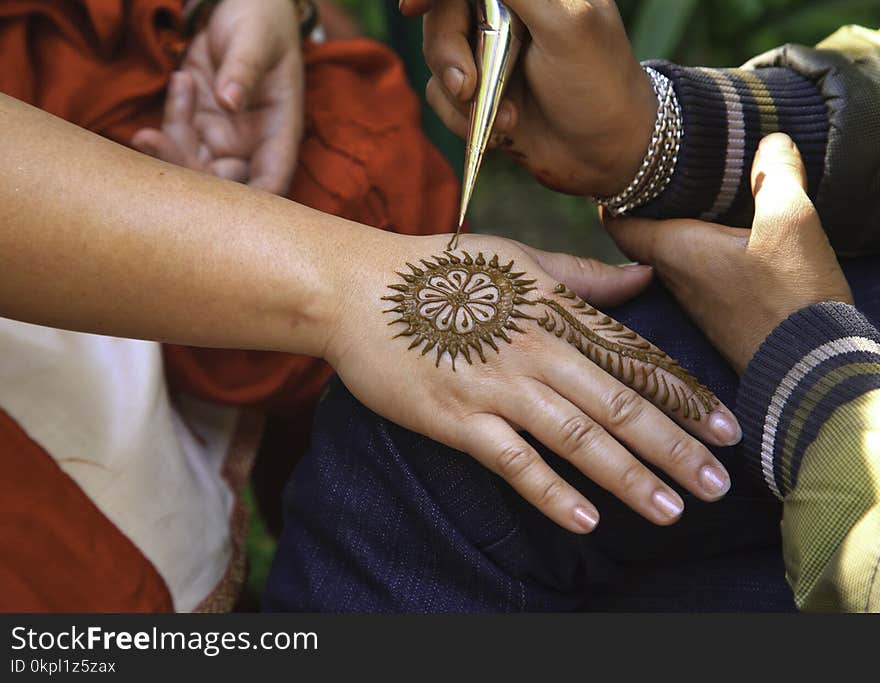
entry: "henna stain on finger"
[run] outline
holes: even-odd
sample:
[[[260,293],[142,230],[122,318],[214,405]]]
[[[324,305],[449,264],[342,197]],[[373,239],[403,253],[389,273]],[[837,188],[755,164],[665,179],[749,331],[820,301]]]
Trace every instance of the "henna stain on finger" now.
[[[497,255],[488,260],[480,252],[475,258],[463,250],[461,257],[447,250],[443,255],[420,260],[420,265],[406,264],[409,272],[397,272],[402,281],[388,286],[394,293],[381,299],[394,305],[383,312],[398,315],[388,326],[406,325],[394,338],[410,338],[409,350],[420,349],[422,356],[435,352],[435,367],[447,353],[454,372],[459,355],[472,365],[475,357],[486,363],[486,346],[499,354],[499,342],[513,343],[512,333],[526,334],[517,322],[531,321],[540,329],[570,344],[589,360],[668,411],[696,421],[712,412],[720,403],[713,393],[664,352],[631,330],[591,306],[560,283],[549,296],[538,295],[534,279],[528,279],[525,272],[514,272],[514,261],[502,265]]]
[[[544,314],[537,321],[539,327],[564,339],[586,357],[635,390],[651,399],[656,399],[673,412],[680,412],[684,417],[700,421],[702,415],[711,413],[720,403],[713,393],[663,351],[620,323],[587,304],[563,284],[559,284],[553,292],[566,303],[540,296],[537,303],[546,307]]]

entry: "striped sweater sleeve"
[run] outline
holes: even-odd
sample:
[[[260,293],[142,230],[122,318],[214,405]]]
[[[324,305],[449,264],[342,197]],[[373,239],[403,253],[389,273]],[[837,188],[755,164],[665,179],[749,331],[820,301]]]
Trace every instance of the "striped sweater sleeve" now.
[[[812,611],[880,612],[880,332],[852,307],[841,303],[820,303],[797,312],[770,334],[751,362],[741,384],[737,410],[743,427],[745,454],[750,468],[776,496],[784,501],[782,532],[787,574],[799,608]]]
[[[659,198],[634,212],[644,217],[659,218],[693,218],[748,228],[754,211],[750,186],[750,171],[759,142],[765,135],[781,131],[787,133],[798,145],[806,165],[810,197],[815,197],[823,176],[829,129],[828,111],[822,94],[816,84],[793,70],[786,68],[732,69],[690,68],[663,61],[652,61],[646,63],[670,78],[682,108],[684,133],[677,165],[669,186]]]

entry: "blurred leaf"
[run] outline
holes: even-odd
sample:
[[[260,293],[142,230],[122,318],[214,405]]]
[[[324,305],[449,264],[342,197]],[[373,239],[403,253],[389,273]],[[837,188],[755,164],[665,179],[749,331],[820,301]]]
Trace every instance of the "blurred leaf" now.
[[[635,53],[639,60],[654,58],[670,58],[675,51],[697,5],[696,0],[646,0],[641,3],[632,34],[632,41]]]
[[[797,42],[809,45],[815,44],[826,37],[840,26],[853,23],[876,27],[880,12],[877,0],[827,0],[823,2],[802,3],[801,6],[792,6],[785,11],[778,10],[777,16],[771,16],[769,22],[765,22],[750,38],[750,44],[756,46],[761,51],[785,42]]]

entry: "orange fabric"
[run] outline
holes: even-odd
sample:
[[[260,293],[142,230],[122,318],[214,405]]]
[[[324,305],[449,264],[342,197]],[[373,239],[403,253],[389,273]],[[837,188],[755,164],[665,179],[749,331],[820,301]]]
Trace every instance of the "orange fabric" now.
[[[302,204],[377,227],[413,235],[453,230],[459,188],[450,167],[421,131],[419,102],[407,83],[401,63],[391,51],[369,40],[359,39],[306,45],[306,135],[301,148],[298,169],[288,196]],[[165,86],[185,47],[181,33],[180,0],[4,0],[0,7],[0,90],[125,145],[137,129],[160,122]],[[262,404],[270,400],[290,414],[308,410],[332,370],[314,359],[283,354],[197,349],[169,345],[164,351],[171,384],[207,399],[241,405]]]
[[[0,5],[0,91],[30,103],[58,116],[123,143],[127,142],[135,130],[146,125],[154,125],[160,120],[163,89],[184,48],[180,32],[180,0],[4,0]]]
[[[0,443],[2,447],[2,475],[0,479],[0,500],[4,501],[0,521],[0,612],[21,612],[73,611],[80,612],[168,612],[173,610],[172,599],[163,580],[149,561],[103,514],[42,448],[28,437],[6,413],[0,410]]]
[[[420,131],[420,104],[406,82],[401,64],[389,50],[365,39],[307,46],[306,133],[289,197],[318,209],[381,228],[412,234],[445,232],[454,228],[458,188],[453,172]],[[2,0],[0,8],[0,90],[125,145],[137,129],[160,124],[165,85],[186,47],[181,31],[180,0]],[[135,561],[136,552],[64,474],[4,414],[0,423],[0,490],[7,514],[0,523],[0,602],[13,609],[81,609],[158,610],[170,608],[170,599],[158,588],[145,558]],[[240,405],[267,404],[290,417],[272,463],[260,478],[274,486],[268,497],[275,498],[297,454],[307,442],[314,404],[332,369],[315,359],[276,353],[210,350],[167,345],[164,355],[171,385],[210,400]],[[63,556],[63,569],[52,565],[52,559]]]

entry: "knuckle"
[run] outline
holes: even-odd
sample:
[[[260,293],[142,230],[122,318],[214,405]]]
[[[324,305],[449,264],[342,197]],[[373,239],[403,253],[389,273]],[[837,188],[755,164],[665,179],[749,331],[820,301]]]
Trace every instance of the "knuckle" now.
[[[643,405],[641,397],[634,391],[630,389],[625,388],[623,389],[616,389],[614,393],[607,402],[608,408],[608,421],[610,426],[619,427],[630,424],[638,419],[642,413]]]
[[[667,461],[670,466],[677,467],[681,467],[695,454],[694,443],[692,439],[685,435],[679,435],[672,443],[667,454]]]
[[[566,449],[572,452],[580,452],[589,451],[594,446],[595,442],[598,437],[596,424],[584,415],[576,415],[567,419],[563,424],[561,430],[564,445]]]
[[[566,487],[561,480],[554,478],[544,487],[539,496],[537,502],[538,507],[544,508],[552,506],[562,498]]]
[[[792,219],[796,225],[803,225],[818,218],[818,212],[813,204],[805,192],[801,191],[798,195],[797,198],[793,200],[791,209]]]
[[[450,46],[455,45],[461,38],[460,34],[444,29],[437,28],[430,22],[425,24],[422,47],[426,63],[433,74],[439,75],[445,67],[449,65],[450,58],[456,56]]]
[[[579,34],[585,30],[590,31],[594,29],[600,17],[601,2],[580,2],[578,3],[568,3],[567,7],[568,11],[567,23],[577,29]]]
[[[648,471],[642,465],[637,462],[633,462],[626,467],[621,473],[620,478],[620,488],[624,496],[631,494],[638,490]]]
[[[504,479],[511,482],[519,481],[524,477],[533,466],[535,462],[535,456],[527,449],[518,445],[504,447],[499,453],[496,460],[496,464],[499,472]]]
[[[598,264],[594,259],[586,258],[579,258],[570,255],[569,257],[573,262],[575,266],[574,271],[580,271],[580,274],[589,279],[597,277],[600,273],[600,268]]]
[[[772,187],[772,201],[764,201],[761,205],[760,219],[785,227],[796,227],[814,219],[817,214],[815,207],[801,187],[789,185],[782,186],[778,183]]]

